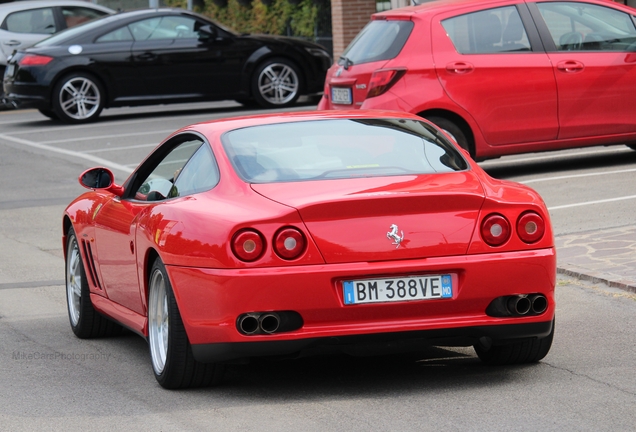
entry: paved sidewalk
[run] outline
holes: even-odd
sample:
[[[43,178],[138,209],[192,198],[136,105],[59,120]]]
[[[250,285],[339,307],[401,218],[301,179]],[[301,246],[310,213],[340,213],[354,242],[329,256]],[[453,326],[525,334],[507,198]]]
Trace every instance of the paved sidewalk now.
[[[636,225],[589,232],[557,236],[555,240],[557,251],[557,272],[586,280],[605,283],[610,286],[636,292]]]

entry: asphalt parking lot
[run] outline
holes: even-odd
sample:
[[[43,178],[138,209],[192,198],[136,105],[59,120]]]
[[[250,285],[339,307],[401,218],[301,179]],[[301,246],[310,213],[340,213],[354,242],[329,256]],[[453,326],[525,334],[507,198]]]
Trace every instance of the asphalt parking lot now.
[[[0,397],[0,429],[185,430],[428,430],[606,430],[631,431],[636,421],[636,345],[636,296],[625,287],[608,287],[609,277],[589,281],[560,275],[557,288],[557,327],[553,349],[539,365],[492,368],[482,366],[471,349],[430,348],[417,353],[375,358],[321,357],[276,362],[264,361],[230,366],[220,387],[190,391],[163,391],[153,379],[146,341],[134,335],[98,340],[78,340],[69,329],[65,300],[60,218],[66,204],[84,190],[76,181],[79,173],[93,165],[111,167],[121,182],[148,152],[177,128],[199,121],[237,115],[260,114],[229,102],[223,103],[107,110],[100,122],[74,127],[49,121],[34,111],[0,112],[0,382],[4,391]],[[481,163],[495,177],[523,182],[539,190],[548,205],[555,229],[560,269],[579,267],[591,278],[609,274],[629,280],[628,270],[636,267],[634,249],[636,152],[619,145],[508,157]],[[584,255],[589,262],[575,260]]]

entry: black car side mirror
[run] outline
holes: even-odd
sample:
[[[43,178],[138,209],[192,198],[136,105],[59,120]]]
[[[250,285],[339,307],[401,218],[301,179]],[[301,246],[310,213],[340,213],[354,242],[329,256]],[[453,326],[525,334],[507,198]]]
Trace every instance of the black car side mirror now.
[[[199,35],[199,40],[206,41],[213,41],[217,38],[218,32],[216,28],[211,25],[206,25],[202,26],[198,29]]]
[[[114,174],[106,168],[99,167],[90,169],[82,173],[79,178],[79,183],[84,187],[88,189],[103,189],[112,193],[118,196],[122,196],[124,191],[123,187],[114,183]]]

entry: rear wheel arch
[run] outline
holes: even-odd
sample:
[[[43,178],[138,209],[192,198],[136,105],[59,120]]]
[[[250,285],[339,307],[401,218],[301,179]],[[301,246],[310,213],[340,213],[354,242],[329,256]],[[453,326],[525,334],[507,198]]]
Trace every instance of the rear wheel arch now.
[[[453,112],[445,110],[430,110],[418,113],[419,116],[430,121],[443,129],[445,129],[446,124],[438,125],[436,121],[442,119],[455,125],[463,134],[466,141],[465,146],[460,141],[460,145],[468,150],[472,157],[475,158],[476,154],[475,143],[475,136],[470,126],[466,120],[459,115]],[[453,133],[450,130],[447,132]]]
[[[144,290],[144,294],[146,301],[148,300],[149,290],[149,284],[151,273],[152,268],[154,263],[155,263],[156,259],[160,257],[158,252],[154,248],[150,248],[145,252],[144,267],[143,284]]]

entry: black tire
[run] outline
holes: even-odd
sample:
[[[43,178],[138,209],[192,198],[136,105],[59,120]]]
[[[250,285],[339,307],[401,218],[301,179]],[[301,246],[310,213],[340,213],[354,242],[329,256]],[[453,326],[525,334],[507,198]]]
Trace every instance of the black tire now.
[[[52,110],[44,109],[38,109],[39,112],[43,115],[53,120],[59,120],[59,118],[56,113]]]
[[[481,361],[489,365],[506,365],[530,363],[534,363],[543,359],[548,353],[551,347],[553,339],[555,326],[554,320],[552,323],[552,329],[550,333],[547,337],[540,339],[528,339],[518,342],[512,344],[491,346],[486,348],[479,344],[475,345],[474,348]]]
[[[121,326],[99,314],[93,307],[90,297],[89,285],[75,232],[71,227],[67,234],[65,268],[67,308],[69,315],[69,319],[72,330],[76,336],[83,339],[120,335],[123,329]]]
[[[454,122],[445,118],[441,117],[432,116],[425,118],[429,121],[434,124],[438,127],[443,130],[453,138],[462,148],[466,150],[474,157],[474,153],[471,148],[471,146],[463,130]]]
[[[219,382],[223,373],[223,365],[199,362],[194,359],[192,351],[166,270],[161,260],[157,258],[152,267],[149,279],[148,320],[148,340],[154,375],[160,385],[167,389],[177,389],[209,386]]]
[[[299,67],[289,60],[282,58],[271,58],[260,64],[255,71],[252,77],[252,95],[257,103],[261,106],[267,108],[280,108],[290,106],[295,104],[301,94],[303,87],[303,78]]]
[[[76,72],[64,76],[55,84],[52,96],[52,102],[53,112],[57,115],[59,119],[67,123],[86,123],[96,120],[100,114],[104,106],[105,100],[105,92],[99,80],[90,74],[82,72]]]

